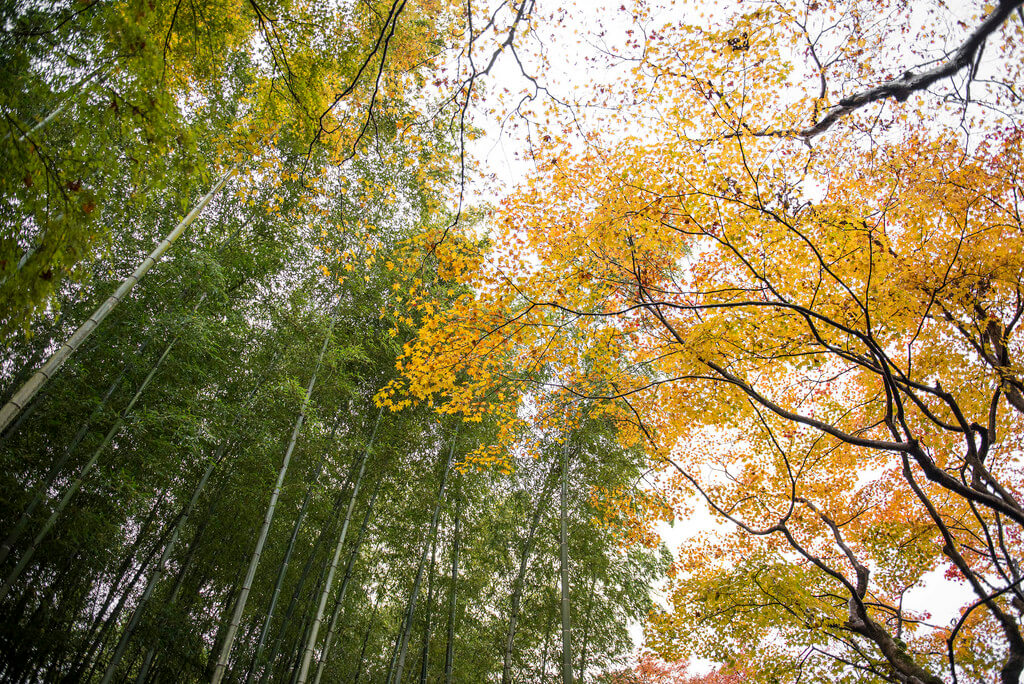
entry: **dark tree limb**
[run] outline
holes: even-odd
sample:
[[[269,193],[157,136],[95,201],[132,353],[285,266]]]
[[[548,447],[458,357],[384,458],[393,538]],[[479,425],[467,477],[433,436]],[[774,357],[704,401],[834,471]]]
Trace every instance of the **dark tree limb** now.
[[[841,99],[836,107],[817,123],[797,133],[801,138],[810,139],[824,132],[841,119],[866,105],[891,98],[901,103],[914,93],[926,89],[936,82],[949,77],[974,64],[988,38],[1016,11],[1024,4],[1024,0],[1002,0],[967,38],[950,59],[928,70],[916,72],[909,69],[900,77]]]

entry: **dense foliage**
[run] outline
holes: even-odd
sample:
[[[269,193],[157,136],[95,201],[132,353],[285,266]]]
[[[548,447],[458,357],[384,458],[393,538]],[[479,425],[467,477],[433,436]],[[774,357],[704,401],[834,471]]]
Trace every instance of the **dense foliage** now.
[[[647,616],[650,584],[667,566],[656,545],[624,544],[594,487],[636,492],[643,454],[618,448],[612,427],[597,421],[570,434],[521,432],[514,468],[481,468],[466,458],[495,443],[495,421],[441,416],[425,405],[395,412],[377,407],[374,395],[395,376],[394,360],[419,323],[402,300],[412,289],[439,308],[465,290],[440,272],[429,250],[409,260],[410,246],[456,220],[443,196],[465,181],[457,156],[470,130],[449,123],[464,102],[427,83],[460,56],[460,11],[437,2],[325,6],[301,3],[64,3],[5,5],[3,23],[3,252],[0,258],[4,387],[9,399],[83,320],[91,333],[63,349],[64,359],[4,426],[0,480],[2,676],[6,681],[404,680],[428,677],[471,682],[507,673],[519,680],[557,671],[558,506],[552,505],[561,440],[571,439],[574,451],[564,513],[573,560],[569,580],[581,644],[572,667],[586,673],[615,665],[633,648],[627,627]],[[149,261],[143,259],[163,239],[169,248]],[[506,638],[513,601],[517,618],[512,640]]]
[[[665,6],[638,1],[597,12],[599,28],[574,36],[566,9],[500,2],[487,6],[443,1],[9,2],[0,9],[0,380],[0,673],[4,681],[346,681],[869,682],[1018,681],[1023,671],[1024,377],[1018,328],[1024,313],[1023,11],[1019,0],[967,8],[868,0],[775,0],[708,8],[679,22]],[[530,172],[490,210],[466,202],[478,179],[470,142],[493,127],[520,143]],[[580,68],[605,70],[581,92],[559,93],[559,61],[573,42],[601,46]],[[964,591],[951,621],[933,618],[927,595],[953,587]],[[690,523],[702,513],[711,523],[683,526],[674,561],[658,537],[670,520]],[[630,632],[641,624],[647,636],[640,654]]]

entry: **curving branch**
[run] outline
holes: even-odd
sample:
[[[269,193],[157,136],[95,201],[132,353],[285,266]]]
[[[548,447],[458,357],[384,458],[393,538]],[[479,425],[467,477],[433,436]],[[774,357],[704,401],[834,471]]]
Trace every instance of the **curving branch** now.
[[[967,38],[950,59],[933,68],[923,71],[908,70],[900,77],[841,99],[836,107],[817,123],[797,133],[801,138],[810,139],[824,132],[841,119],[869,104],[890,98],[902,103],[915,92],[924,90],[936,82],[951,77],[962,70],[975,64],[988,38],[1016,11],[1024,5],[1024,0],[1001,0],[994,9]]]

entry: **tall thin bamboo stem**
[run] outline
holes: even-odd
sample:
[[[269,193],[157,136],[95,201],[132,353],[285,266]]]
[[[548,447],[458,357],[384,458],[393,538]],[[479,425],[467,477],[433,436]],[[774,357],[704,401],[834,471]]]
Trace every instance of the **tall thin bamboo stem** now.
[[[562,644],[562,684],[572,684],[573,680],[570,611],[570,600],[568,554],[567,509],[568,495],[567,490],[568,468],[568,449],[569,441],[567,437],[563,445],[561,475],[560,508],[560,532],[559,536],[560,556],[561,602]]]
[[[221,190],[234,172],[234,166],[221,177],[213,187],[153,250],[131,275],[127,277],[117,289],[72,335],[16,393],[0,410],[0,434],[4,431],[52,376],[126,296],[134,286],[161,258],[180,236],[195,220],[206,206]]]
[[[250,682],[256,669],[260,664],[273,617],[295,546],[313,494],[318,485],[324,462],[323,456],[317,467],[316,474],[307,490],[298,514],[296,518],[286,551],[281,563],[271,598],[261,629],[257,645],[245,679],[246,684]],[[333,441],[337,425],[336,420],[331,435]]]
[[[428,578],[428,591],[424,617],[424,626],[421,644],[421,655],[420,684],[426,684],[429,664],[429,649],[434,588],[436,548],[436,537],[433,543],[432,542]]]
[[[529,562],[532,555],[537,529],[550,493],[550,487],[554,480],[549,477],[547,482],[538,497],[527,533],[520,559],[519,568],[514,583],[503,663],[502,680],[503,684],[509,684],[512,680],[511,673],[512,657],[514,641]]]
[[[400,683],[404,666],[411,629],[413,617],[429,551],[436,533],[441,508],[447,483],[447,478],[454,455],[458,436],[458,428],[452,439],[449,453],[445,461],[438,493],[429,530],[425,540],[414,584],[407,605],[407,609],[396,647],[397,658],[394,666],[388,676],[388,682]]]
[[[129,621],[122,632],[114,652],[101,680],[101,684],[108,684],[113,676],[129,642],[133,636],[147,603],[156,587],[162,579],[168,563],[180,536],[180,531],[187,523],[214,470],[223,458],[226,448],[227,440],[222,440],[214,456],[208,464],[184,509],[172,524],[173,530],[170,539],[165,546],[155,569],[148,580],[145,588],[137,603]]]
[[[367,648],[378,611],[380,607],[381,596],[383,592],[383,587],[379,585],[378,586],[374,600],[374,606],[363,640],[359,656],[357,662],[357,669],[353,680],[353,684],[358,684],[365,661],[365,657]]]
[[[31,560],[39,546],[51,530],[71,499],[81,486],[98,461],[100,455],[123,425],[127,417],[145,389],[151,381],[176,342],[176,337],[168,343],[163,352],[118,418],[108,431],[102,442],[96,449],[75,480],[68,488],[46,522],[37,534],[15,567],[6,578],[0,590],[0,602],[4,599],[11,588]]]
[[[0,545],[0,566],[4,563],[12,549],[26,529],[31,518],[39,504],[44,500],[54,481],[60,473],[77,446],[88,433],[93,420],[103,411],[112,396],[126,375],[128,369],[126,364],[121,370],[102,397],[99,405],[92,412],[79,428],[69,444],[61,450],[61,454],[56,463],[52,465],[40,483],[36,487],[36,492],[28,507],[23,512],[18,521]],[[138,350],[138,354],[142,354],[150,341],[148,338]]]
[[[588,660],[588,654],[591,620],[594,603],[594,595],[596,587],[597,579],[596,575],[591,578],[591,582],[588,594],[587,607],[580,650],[580,656],[579,677],[580,681],[584,681],[586,673]]]
[[[293,590],[291,598],[279,625],[270,655],[258,681],[259,684],[263,684],[270,677],[284,639],[285,629],[292,618],[299,604],[301,593],[310,574],[315,560],[321,546],[327,538],[333,536],[334,525],[332,524],[321,530],[305,564],[299,580]],[[329,520],[333,523],[339,516],[344,500],[343,491],[336,494]]]
[[[215,506],[211,505],[206,517],[197,528],[186,554],[179,567],[175,581],[166,604],[169,606],[175,604],[185,578],[186,573],[192,562],[206,527],[213,514]],[[136,684],[142,684],[146,682],[148,673],[153,663],[156,652],[156,644],[149,647],[136,679]]]
[[[73,100],[75,95],[83,88],[104,69],[105,65],[100,65],[71,87],[59,104],[44,117],[38,120],[31,128],[24,132],[19,134],[16,139],[19,143],[24,141],[29,136],[40,130],[44,127],[63,111],[66,106]],[[5,141],[11,137],[13,131],[9,131],[3,135],[2,141]],[[100,79],[101,83],[105,79]]]
[[[230,435],[242,414],[237,412],[228,429],[228,434],[222,438],[191,500],[186,514],[174,524],[175,536],[183,529],[196,505],[199,497],[217,465],[222,462],[231,443]],[[213,514],[215,506],[211,505],[208,514],[196,531],[185,557],[181,564],[166,605],[173,605],[176,601],[185,577],[186,571],[191,563],[204,530]],[[143,684],[154,659],[156,651],[156,647],[150,645],[136,678],[136,684]],[[266,375],[255,382],[245,398],[243,406],[248,407],[266,379]],[[162,578],[162,566],[161,577],[157,577],[155,582],[150,578],[153,587]],[[269,365],[273,366],[277,358],[276,353]],[[140,610],[145,601],[141,600],[136,610]],[[165,555],[169,557],[171,552],[165,550]]]
[[[308,406],[322,361],[330,342],[337,319],[337,311],[335,311],[319,353],[296,420],[258,536],[255,549],[252,554],[235,608],[211,678],[211,684],[219,684],[225,674],[231,650],[245,607],[273,518],[276,506],[297,440],[303,426]]]
[[[116,620],[124,601],[140,577],[144,568],[148,566],[148,559],[155,555],[163,536],[158,539],[156,544],[150,551],[145,562],[137,564],[136,556],[142,541],[163,500],[163,491],[152,507],[146,521],[133,542],[112,580],[103,602],[98,610],[92,623],[82,639],[82,645],[72,662],[71,672],[68,678],[73,680],[79,678],[83,670],[90,661],[96,649],[102,641],[112,619]],[[137,565],[136,574],[128,585],[121,592],[120,599],[113,612],[108,617],[108,611],[123,581],[133,564]]]
[[[461,495],[456,497],[451,563],[451,584],[449,596],[449,613],[448,617],[444,683],[452,684],[454,657],[454,644],[456,629],[457,587],[460,538],[460,530],[462,499]]]
[[[383,478],[380,478],[368,503],[358,535],[349,556],[344,577],[339,591],[334,610],[333,610],[323,648],[319,658],[316,673],[313,680],[313,684],[319,684],[328,659],[337,622],[351,577],[355,562],[359,552],[380,488]]]
[[[305,684],[323,616],[332,587],[334,577],[344,544],[352,515],[365,470],[366,463],[375,441],[383,409],[382,407],[378,413],[370,439],[364,451],[358,475],[355,481],[346,514],[331,563],[304,651],[297,679],[297,684]]]

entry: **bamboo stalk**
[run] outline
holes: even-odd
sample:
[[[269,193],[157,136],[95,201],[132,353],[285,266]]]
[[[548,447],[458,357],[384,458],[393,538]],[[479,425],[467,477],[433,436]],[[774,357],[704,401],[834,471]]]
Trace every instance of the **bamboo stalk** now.
[[[70,485],[44,525],[33,540],[15,567],[0,586],[0,602],[4,599],[13,585],[34,555],[40,544],[51,530],[71,499],[81,486],[94,467],[103,451],[123,425],[125,420],[144,390],[153,378],[178,339],[174,338],[170,341],[157,361],[118,418],[108,431],[102,442],[95,450],[75,481]]]
[[[356,559],[375,504],[382,480],[381,478],[377,483],[369,501],[359,532],[349,557],[344,578],[339,591],[335,607],[333,611],[322,651],[318,661],[318,666],[312,684],[319,684],[328,659],[337,622]]]
[[[306,644],[296,682],[300,684],[305,684],[323,616],[332,586],[334,577],[347,534],[348,529],[370,452],[373,447],[383,410],[382,407],[378,413],[370,439],[364,451],[358,475],[355,480],[348,507],[332,560]]]
[[[245,607],[274,515],[276,506],[297,440],[303,426],[310,398],[316,383],[317,374],[331,339],[337,319],[336,310],[318,356],[297,417],[257,539],[256,546],[251,556],[244,580],[211,679],[211,684],[219,684],[225,674],[230,653]]]
[[[403,626],[400,631],[395,651],[397,656],[392,658],[394,664],[389,669],[388,682],[400,683],[401,681],[413,617],[429,551],[437,529],[440,511],[446,487],[448,474],[454,455],[458,434],[458,428],[452,439],[449,453],[443,468],[440,485],[432,517],[430,529],[425,540],[412,591],[409,598]]]
[[[454,657],[454,643],[456,628],[456,618],[457,596],[456,591],[457,585],[460,538],[460,523],[462,500],[461,496],[457,496],[456,501],[452,547],[451,574],[451,585],[449,597],[449,609],[445,663],[445,671],[444,680],[445,684],[452,684]]]
[[[0,410],[0,433],[4,432],[37,393],[99,325],[127,295],[134,286],[162,257],[180,236],[195,220],[206,206],[220,191],[235,171],[233,166],[218,181],[214,186],[153,250],[131,275],[127,277],[117,289],[72,335],[16,393]]]
[[[561,602],[562,646],[562,684],[573,684],[570,607],[567,526],[567,509],[568,441],[567,437],[563,447],[563,453],[561,473],[560,510],[560,532],[559,536],[560,556]]]

